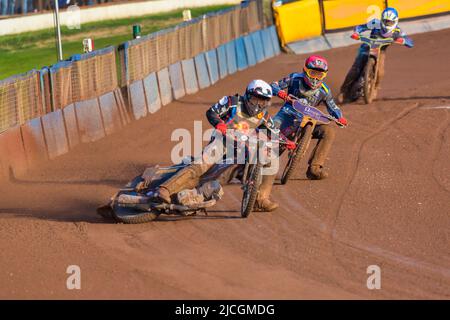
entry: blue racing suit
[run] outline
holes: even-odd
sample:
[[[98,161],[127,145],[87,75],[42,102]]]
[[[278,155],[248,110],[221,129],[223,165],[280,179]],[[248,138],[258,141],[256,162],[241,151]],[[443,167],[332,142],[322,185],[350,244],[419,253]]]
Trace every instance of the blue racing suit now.
[[[335,102],[328,86],[324,82],[318,89],[311,89],[306,83],[304,79],[304,73],[292,73],[289,76],[271,84],[274,96],[278,94],[281,90],[287,90],[287,93],[296,97],[307,101],[309,105],[315,107],[322,103],[326,105],[327,110],[329,114],[338,119],[342,117],[342,112]],[[335,133],[332,127],[327,125],[317,125],[314,129],[312,139],[319,139],[309,161],[310,166],[317,166],[322,168],[334,140]],[[291,139],[297,130],[297,125],[291,115],[286,111],[292,107],[291,102],[286,102],[273,119],[276,127],[280,129],[281,133]]]
[[[350,96],[352,87],[354,82],[359,79],[369,56],[370,47],[364,42],[360,47],[356,58],[343,83],[340,92],[346,97]],[[375,19],[366,24],[359,25],[354,28],[354,33],[362,33],[370,30],[370,38],[392,38],[395,40],[399,38],[405,39],[404,45],[410,48],[414,46],[412,39],[407,36],[398,26],[393,31],[385,33],[381,28],[379,20]],[[376,87],[378,87],[384,75],[384,71],[385,51],[388,46],[384,46],[381,50],[380,56],[378,58],[378,77]]]

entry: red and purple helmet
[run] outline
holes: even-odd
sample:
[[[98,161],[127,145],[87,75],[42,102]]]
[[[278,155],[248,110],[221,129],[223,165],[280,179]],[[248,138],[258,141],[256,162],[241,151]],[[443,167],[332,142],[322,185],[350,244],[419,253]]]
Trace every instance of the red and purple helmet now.
[[[320,56],[314,55],[306,59],[305,64],[303,69],[305,74],[305,81],[308,86],[313,89],[316,89],[320,87],[323,81],[327,74],[328,70],[328,63],[326,59]]]

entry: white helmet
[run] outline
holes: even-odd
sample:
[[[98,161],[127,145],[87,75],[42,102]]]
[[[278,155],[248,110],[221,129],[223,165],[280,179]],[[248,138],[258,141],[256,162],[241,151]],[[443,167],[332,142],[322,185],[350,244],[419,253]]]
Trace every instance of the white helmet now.
[[[396,9],[391,7],[387,7],[382,13],[381,18],[381,23],[382,31],[386,34],[391,33],[397,27],[399,19],[398,13]]]
[[[247,112],[250,116],[254,116],[261,112],[265,108],[267,107],[272,97],[272,89],[270,85],[266,82],[262,80],[253,80],[247,87],[245,94],[245,105]],[[258,98],[254,101],[256,99],[252,99],[252,97]]]

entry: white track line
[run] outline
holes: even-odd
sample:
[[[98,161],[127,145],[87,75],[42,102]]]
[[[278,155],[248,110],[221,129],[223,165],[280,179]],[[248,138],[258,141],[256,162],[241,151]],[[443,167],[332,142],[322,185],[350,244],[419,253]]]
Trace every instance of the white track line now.
[[[435,107],[423,107],[420,109],[450,109],[450,106],[437,106]]]

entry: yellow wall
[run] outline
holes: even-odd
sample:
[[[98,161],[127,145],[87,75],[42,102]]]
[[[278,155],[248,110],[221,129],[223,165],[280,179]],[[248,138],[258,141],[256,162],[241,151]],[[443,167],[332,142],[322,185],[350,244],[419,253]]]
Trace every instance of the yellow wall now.
[[[384,7],[385,1],[383,0],[325,0],[324,2],[325,19],[326,29],[329,30],[344,28],[366,23],[372,18],[379,18]],[[414,2],[418,0],[408,0]]]
[[[322,25],[320,9],[318,0],[300,0],[274,8],[275,21],[280,39],[283,46],[288,43],[304,39],[313,38],[322,35]],[[385,0],[323,0],[325,16],[325,30],[332,30],[351,27],[356,25],[363,24],[374,18],[380,18],[381,13],[385,6]],[[388,5],[395,8],[399,11],[400,21],[404,18],[417,17],[446,12],[450,12],[450,0],[388,0]]]
[[[427,15],[445,12],[450,11],[450,0],[389,0],[388,5],[397,9],[399,13],[400,22],[402,18],[406,18],[418,16]]]
[[[303,39],[311,38],[319,36],[322,32],[321,23],[321,19],[319,5],[317,0],[302,0],[286,4],[278,7],[274,7],[274,15],[279,35],[283,46],[287,43]]]

